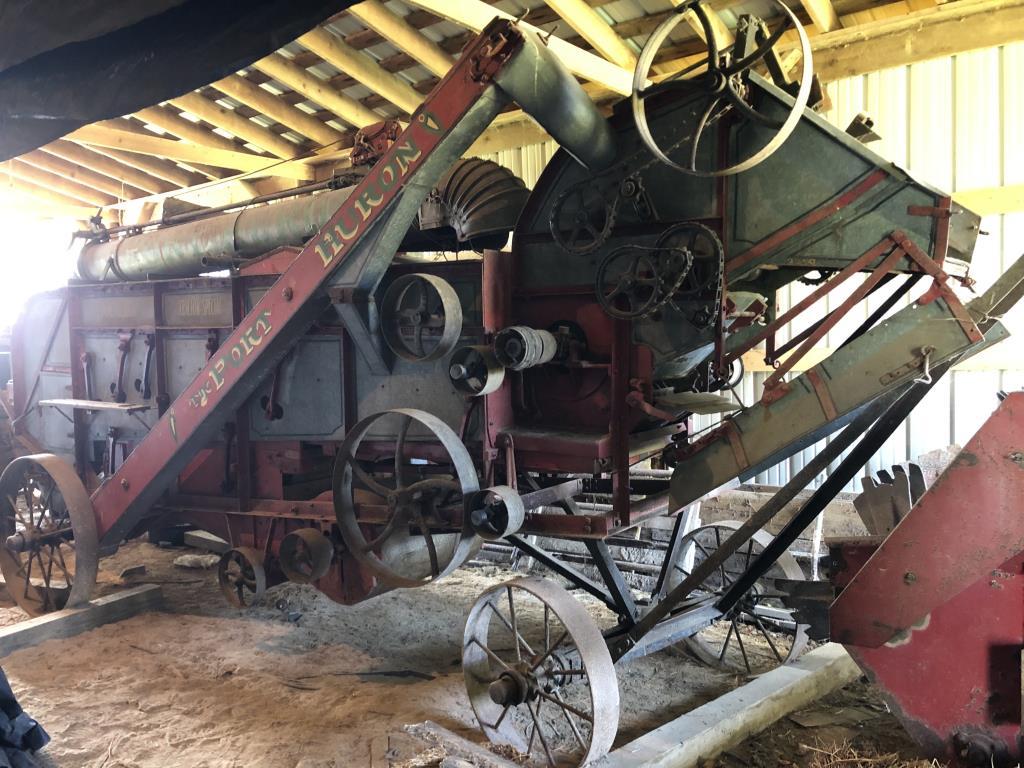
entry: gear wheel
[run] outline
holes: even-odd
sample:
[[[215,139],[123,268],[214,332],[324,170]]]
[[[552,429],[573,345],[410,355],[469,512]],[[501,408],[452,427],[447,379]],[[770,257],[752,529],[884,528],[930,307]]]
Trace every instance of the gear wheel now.
[[[615,224],[618,205],[618,195],[610,200],[604,188],[590,180],[573,186],[563,192],[556,200],[552,208],[549,220],[549,229],[556,243],[568,253],[581,256],[589,254],[601,247],[607,240]]]

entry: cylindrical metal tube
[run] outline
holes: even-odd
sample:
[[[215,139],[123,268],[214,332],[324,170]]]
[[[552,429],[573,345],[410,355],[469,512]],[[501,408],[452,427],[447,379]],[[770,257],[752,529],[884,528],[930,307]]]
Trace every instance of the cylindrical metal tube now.
[[[209,269],[205,263],[226,263],[237,258],[253,257],[279,246],[299,246],[315,234],[349,195],[353,188],[347,188],[242,210],[106,242],[89,244],[83,247],[79,257],[78,272],[81,279],[99,281],[135,280],[192,276]]]

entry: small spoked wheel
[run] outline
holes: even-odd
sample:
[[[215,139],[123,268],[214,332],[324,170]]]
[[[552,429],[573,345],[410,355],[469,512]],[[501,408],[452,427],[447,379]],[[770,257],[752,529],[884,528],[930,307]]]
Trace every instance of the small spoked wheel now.
[[[221,590],[228,602],[239,608],[248,608],[265,593],[266,587],[266,580],[262,553],[252,548],[238,547],[229,550],[222,555],[218,568],[218,579]]]
[[[609,200],[601,187],[591,183],[576,184],[562,193],[554,203],[549,220],[549,229],[556,243],[568,253],[581,256],[589,254],[598,249],[608,238],[615,224],[617,199]]]
[[[608,752],[614,740],[619,720],[619,694],[614,667],[602,633],[582,604],[554,582],[529,577],[497,585],[481,595],[469,614],[464,637],[463,667],[469,700],[485,735],[494,743],[509,745],[539,764],[549,766],[584,766]]]
[[[336,518],[344,544],[350,553],[389,587],[418,587],[442,578],[460,567],[481,545],[465,514],[464,500],[479,490],[476,466],[458,435],[438,417],[416,409],[398,409],[371,415],[354,426],[339,449],[334,469],[333,494]],[[414,424],[427,435],[410,436]]]
[[[683,641],[687,650],[699,660],[713,667],[749,675],[758,675],[798,658],[807,644],[807,626],[796,621],[792,610],[784,605],[783,594],[775,583],[777,579],[800,580],[806,578],[795,559],[787,552],[777,559],[768,572],[751,587],[725,616],[703,630]],[[710,557],[742,524],[737,521],[719,521],[695,529],[683,537],[678,548],[678,555],[666,579],[667,590],[674,588],[699,564]],[[773,539],[766,531],[758,531],[722,563],[696,590],[696,596],[722,596]]]
[[[38,454],[17,458],[10,463],[0,476],[0,498],[2,502],[3,545],[0,549],[0,567],[9,591],[19,606],[31,615],[36,616],[67,607],[75,607],[88,601],[96,582],[98,567],[98,539],[96,523],[88,493],[72,467],[56,455]]]

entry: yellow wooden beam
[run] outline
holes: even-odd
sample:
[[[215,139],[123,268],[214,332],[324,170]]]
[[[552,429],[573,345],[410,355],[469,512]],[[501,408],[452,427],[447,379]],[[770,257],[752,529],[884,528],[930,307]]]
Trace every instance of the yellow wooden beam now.
[[[378,0],[366,0],[349,8],[349,13],[371,29],[376,32],[397,48],[403,51],[421,64],[438,77],[443,77],[454,63],[454,59],[438,45],[406,22],[403,18],[389,10]]]
[[[142,197],[148,193],[144,190],[115,180],[77,164],[39,150],[35,150],[22,155],[18,159],[28,165],[90,188],[110,195],[120,200]]]
[[[971,211],[980,215],[985,216],[1024,212],[1024,184],[996,187],[971,189],[954,193],[953,198],[956,203]]]
[[[182,168],[173,162],[155,157],[107,147],[92,145],[88,145],[89,150],[107,157],[142,172],[155,177],[171,184],[178,188],[193,186],[208,181],[201,174]]]
[[[818,31],[823,32],[831,32],[843,27],[842,23],[831,0],[800,0]]]
[[[240,170],[252,174],[275,175],[304,180],[312,179],[312,170],[302,162],[271,164],[268,158],[246,153],[197,146],[186,142],[145,136],[131,132],[91,124],[79,129],[68,136],[71,140],[92,146],[103,147],[159,157],[187,163],[192,162]]]
[[[238,75],[232,75],[213,84],[214,88],[304,136],[321,146],[333,145],[344,140],[345,135],[311,115],[289,104],[279,97],[249,80]]]
[[[826,82],[913,63],[1024,40],[1024,0],[960,0],[929,9],[917,11],[898,18],[879,21],[814,36],[810,39],[815,70],[822,81]]]
[[[552,35],[547,41],[548,48],[570,71],[584,79],[600,84],[621,95],[630,95],[633,74],[631,70],[612,63],[603,58]],[[480,0],[408,0],[407,4],[416,6],[478,33],[497,16],[511,20],[515,17]],[[519,22],[521,27],[543,35],[541,31],[526,22]]]
[[[182,110],[190,113],[202,120],[268,152],[281,159],[288,159],[296,157],[300,151],[292,142],[228,108],[224,107],[197,93],[192,92],[171,100],[170,103]]]
[[[227,138],[218,134],[183,117],[178,113],[166,107],[154,106],[137,111],[134,116],[140,120],[184,141],[190,142],[197,145],[233,151],[239,151],[239,146]]]
[[[116,182],[121,182],[142,190],[146,194],[158,193],[170,190],[174,186],[167,182],[123,164],[71,142],[63,140],[58,140],[41,148],[42,151],[69,162],[106,176]]]
[[[85,186],[77,182],[68,180],[56,174],[31,166],[18,159],[12,159],[3,164],[3,169],[8,175],[41,188],[46,189],[82,204],[100,206],[105,206],[118,202],[118,198]]]
[[[316,28],[308,33],[298,38],[298,42],[321,58],[404,111],[411,114],[421,104],[423,96],[406,81],[400,77],[387,71],[367,55],[351,47],[335,35],[322,28]]]
[[[355,127],[359,128],[381,121],[383,117],[355,100],[335,90],[328,84],[292,61],[276,53],[256,62],[254,66],[272,78],[279,81],[338,116],[343,121]]]
[[[584,0],[545,0],[546,4],[551,8],[597,51],[608,60],[621,67],[632,70],[636,66],[637,58],[635,53],[618,35],[598,12]]]

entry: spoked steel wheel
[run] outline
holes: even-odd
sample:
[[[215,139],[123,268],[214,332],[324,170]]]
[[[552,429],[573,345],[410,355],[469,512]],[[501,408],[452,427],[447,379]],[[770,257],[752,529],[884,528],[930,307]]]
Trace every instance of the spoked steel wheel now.
[[[807,644],[806,625],[797,623],[790,608],[785,607],[776,579],[801,580],[806,578],[793,556],[785,552],[722,619],[683,641],[687,649],[701,661],[711,666],[752,675],[760,674],[798,658]],[[693,530],[681,539],[676,560],[666,579],[667,590],[674,588],[700,563],[708,558],[743,524],[737,521],[719,521]],[[696,596],[722,596],[774,538],[765,531],[758,531],[722,563],[696,590]]]
[[[98,568],[98,538],[95,518],[88,493],[72,467],[52,453],[19,457],[10,463],[0,476],[0,498],[2,502],[3,545],[0,549],[0,567],[9,591],[19,606],[31,615],[39,615],[64,608],[81,605],[88,600],[95,585]]]
[[[375,414],[354,425],[339,450],[334,469],[333,494],[336,518],[344,544],[352,555],[390,587],[420,587],[453,572],[481,545],[464,514],[464,499],[479,490],[476,467],[458,435],[445,422],[422,410],[398,409]],[[363,450],[363,441],[374,428],[381,431],[380,439],[369,442],[389,444],[387,455],[375,456],[376,448]],[[428,440],[411,440],[410,431],[414,425],[427,429]],[[414,458],[416,453],[433,454],[433,460]]]
[[[601,632],[582,604],[554,582],[530,578],[508,582],[486,591],[471,610],[464,635],[463,666],[468,695],[481,728],[492,742],[511,746],[530,757],[532,766],[584,766],[608,752],[618,728],[619,694],[613,663]]]
[[[266,577],[263,565],[263,554],[257,550],[246,547],[237,547],[229,550],[222,555],[218,568],[218,581],[222,592],[229,603],[240,608],[250,607],[266,591]]]

